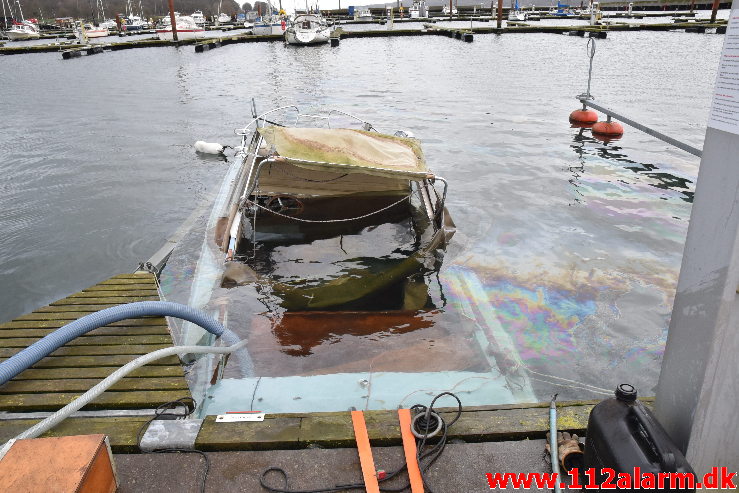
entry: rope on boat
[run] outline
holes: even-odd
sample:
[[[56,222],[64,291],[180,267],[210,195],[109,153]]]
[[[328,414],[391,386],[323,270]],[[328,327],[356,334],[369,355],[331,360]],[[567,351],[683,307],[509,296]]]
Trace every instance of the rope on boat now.
[[[333,223],[357,221],[377,214],[389,209],[409,199],[413,196],[413,192],[399,200],[385,207],[363,215],[351,218],[339,219],[316,220],[312,220],[300,218],[283,214],[250,200],[246,199],[245,203],[266,211],[281,217],[299,222],[308,223]]]

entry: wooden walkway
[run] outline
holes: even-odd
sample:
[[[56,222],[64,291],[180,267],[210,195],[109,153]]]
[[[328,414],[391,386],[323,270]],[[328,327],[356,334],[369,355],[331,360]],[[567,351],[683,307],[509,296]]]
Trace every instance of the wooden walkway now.
[[[2,411],[16,413],[58,410],[124,364],[145,353],[173,345],[165,317],[147,317],[121,321],[95,330],[69,343],[4,385],[0,386],[0,444],[39,420],[3,420]],[[6,323],[0,325],[0,359],[6,359],[59,327],[88,314],[113,306],[130,302],[159,300],[155,279],[152,274],[124,274],[113,277],[94,286]],[[133,372],[82,410],[108,410],[153,409],[163,403],[191,395],[179,359],[174,356],[152,363]],[[71,418],[54,430],[49,435],[98,432],[110,434],[118,449],[135,448],[135,436],[140,427],[150,416],[121,418]]]

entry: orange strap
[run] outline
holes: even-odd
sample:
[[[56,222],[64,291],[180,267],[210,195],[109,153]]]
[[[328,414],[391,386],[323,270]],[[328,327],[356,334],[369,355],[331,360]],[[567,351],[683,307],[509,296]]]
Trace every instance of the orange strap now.
[[[380,493],[379,485],[365,422],[362,411],[351,411],[351,414],[354,430],[366,491],[368,493]]]
[[[411,420],[410,409],[399,409],[398,412],[406,462],[411,488],[411,493],[424,493],[423,482],[417,459],[417,450],[415,438],[411,431]]]

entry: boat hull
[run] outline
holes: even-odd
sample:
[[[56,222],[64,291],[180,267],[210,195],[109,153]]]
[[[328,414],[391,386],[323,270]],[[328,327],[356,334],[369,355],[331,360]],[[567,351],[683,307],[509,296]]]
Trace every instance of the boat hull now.
[[[177,29],[178,40],[195,39],[203,38],[205,33],[204,29],[185,29],[181,30]],[[173,37],[172,30],[157,30],[157,35],[160,40],[165,40],[172,41]]]
[[[279,23],[256,23],[253,28],[253,35],[283,35],[285,32],[282,23],[278,22]]]
[[[288,44],[295,45],[303,45],[324,44],[329,42],[330,38],[330,30],[326,29],[317,31],[302,31],[289,29],[285,33],[285,39]]]
[[[30,40],[39,39],[40,35],[37,33],[33,33],[13,31],[7,31],[6,34],[9,40],[13,41],[22,40]]]
[[[109,36],[110,32],[106,29],[102,30],[87,30],[86,33],[85,33],[88,39],[93,38],[97,38]]]

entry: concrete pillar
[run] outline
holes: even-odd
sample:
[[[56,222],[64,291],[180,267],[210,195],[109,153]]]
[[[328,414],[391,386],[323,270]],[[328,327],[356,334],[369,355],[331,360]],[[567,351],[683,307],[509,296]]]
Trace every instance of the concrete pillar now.
[[[727,466],[732,471],[739,470],[739,302],[736,291],[739,286],[739,147],[739,134],[708,127],[702,157],[663,363],[656,394],[656,411],[658,418],[669,434],[681,448],[698,475],[708,472],[712,466]],[[739,0],[734,0],[732,9],[739,8]]]

